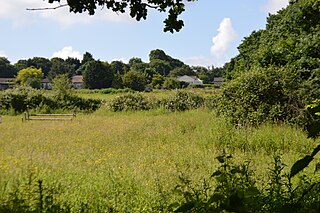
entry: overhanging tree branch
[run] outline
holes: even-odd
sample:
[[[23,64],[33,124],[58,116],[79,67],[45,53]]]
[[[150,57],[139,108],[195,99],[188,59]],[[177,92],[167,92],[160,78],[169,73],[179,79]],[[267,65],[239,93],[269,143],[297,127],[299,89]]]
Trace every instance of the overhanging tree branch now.
[[[25,10],[29,11],[33,11],[46,10],[53,10],[68,6],[68,4],[62,4],[64,5],[60,5],[55,7],[39,8],[28,8]]]

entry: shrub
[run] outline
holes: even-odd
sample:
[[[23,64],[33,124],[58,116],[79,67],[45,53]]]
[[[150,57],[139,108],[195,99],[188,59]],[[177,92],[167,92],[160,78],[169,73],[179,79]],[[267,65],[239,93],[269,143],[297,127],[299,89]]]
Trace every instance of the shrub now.
[[[301,85],[300,75],[292,69],[286,68],[268,67],[270,68],[259,68],[243,74],[237,78],[226,83],[221,89],[221,93],[216,101],[219,113],[229,118],[232,123],[237,124],[248,124],[257,125],[267,121],[285,121],[291,123],[296,123],[303,122],[304,116],[304,102],[305,98],[300,95],[299,92]]]
[[[111,94],[126,93],[133,92],[135,91],[129,88],[118,89],[112,88],[105,88],[107,89],[103,89],[99,91],[100,93],[105,94]]]
[[[134,111],[149,110],[153,108],[154,107],[152,102],[151,100],[140,93],[130,93],[119,96],[118,96],[111,101],[109,105],[110,109],[115,112],[118,111]]]
[[[167,109],[171,111],[183,111],[187,110],[196,109],[203,106],[204,104],[204,98],[194,93],[181,90],[178,90],[175,94],[175,95],[166,99],[165,99],[162,101],[165,109]]]
[[[81,98],[77,96],[72,95],[68,95],[60,96],[62,95],[50,96],[42,90],[36,90],[29,87],[18,87],[13,89],[7,90],[0,94],[0,110],[8,112],[13,111],[15,115],[21,113],[29,109],[33,109],[37,111],[44,111],[46,112],[59,109],[68,110],[76,110],[76,109],[89,112],[99,109],[102,103],[100,100],[88,99]]]

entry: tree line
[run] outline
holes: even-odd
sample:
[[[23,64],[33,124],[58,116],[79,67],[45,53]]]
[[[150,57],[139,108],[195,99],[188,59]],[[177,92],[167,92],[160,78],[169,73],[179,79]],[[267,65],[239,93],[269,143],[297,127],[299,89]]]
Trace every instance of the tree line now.
[[[121,61],[112,61],[111,63],[104,61],[96,60],[91,53],[87,52],[83,54],[83,59],[71,58],[64,59],[56,57],[49,59],[41,57],[35,57],[28,59],[24,59],[18,60],[15,64],[11,64],[7,58],[3,57],[0,58],[0,78],[13,78],[19,76],[19,72],[23,71],[28,76],[36,76],[36,78],[29,78],[28,82],[29,86],[38,87],[43,78],[48,78],[51,82],[57,75],[65,74],[71,77],[75,75],[83,75],[84,86],[89,89],[114,88],[129,88],[140,91],[147,86],[158,89],[165,88],[179,88],[183,86],[180,82],[176,80],[176,77],[186,75],[199,77],[206,84],[212,83],[215,77],[219,77],[224,75],[224,69],[216,67],[189,66],[181,61],[168,55],[163,50],[157,49],[149,52],[149,63],[145,62],[140,58],[132,57],[127,64]],[[36,72],[42,72],[35,75]]]

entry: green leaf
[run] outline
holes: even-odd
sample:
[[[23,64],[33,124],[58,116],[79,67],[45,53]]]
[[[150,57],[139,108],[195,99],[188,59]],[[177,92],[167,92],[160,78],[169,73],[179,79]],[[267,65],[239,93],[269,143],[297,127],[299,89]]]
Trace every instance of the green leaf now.
[[[295,163],[291,168],[290,174],[290,178],[294,177],[294,176],[309,165],[309,164],[313,159],[314,158],[309,155],[305,156],[305,157],[301,159],[296,162]]]
[[[216,193],[210,197],[209,202],[210,203],[216,202],[220,201],[224,199],[224,196],[221,194]]]
[[[211,176],[212,177],[218,176],[222,174],[222,172],[218,170],[219,171],[215,171]]]
[[[313,158],[320,150],[320,143],[313,151],[311,155]]]
[[[260,192],[257,188],[252,186],[252,187],[247,188],[244,192],[244,196],[247,197],[252,197],[256,196],[260,194]]]
[[[215,158],[221,163],[224,163],[225,161],[225,157],[226,156],[222,155]]]
[[[311,138],[317,138],[315,137],[319,136],[320,130],[320,121],[317,121],[313,123],[307,127],[308,137]]]
[[[315,167],[315,169],[314,173],[317,173],[320,169],[320,163],[317,163]]]
[[[174,211],[180,207],[180,204],[177,202],[170,204],[168,208],[169,208],[169,209]]]
[[[191,210],[194,206],[194,202],[190,202],[182,204],[179,208],[178,208],[173,212],[186,212]]]

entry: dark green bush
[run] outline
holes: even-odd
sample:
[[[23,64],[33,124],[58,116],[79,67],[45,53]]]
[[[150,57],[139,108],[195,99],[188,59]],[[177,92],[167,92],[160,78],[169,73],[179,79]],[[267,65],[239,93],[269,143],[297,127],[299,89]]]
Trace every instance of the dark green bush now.
[[[258,125],[266,121],[270,121],[274,122],[279,121],[283,121],[291,123],[300,123],[304,121],[304,114],[305,98],[300,94],[302,81],[298,73],[289,68],[268,67],[270,68],[264,68],[254,69],[249,72],[242,74],[235,79],[223,85],[220,96],[216,100],[218,112],[230,119],[231,122],[235,124],[249,124]]]
[[[26,87],[19,87],[17,88],[11,89],[0,93],[0,111],[7,113],[13,111],[14,114],[18,114],[23,112],[28,109],[43,112],[41,111],[48,112],[56,110],[70,110],[93,111],[99,109],[102,103],[100,100],[88,99],[81,98],[77,96],[71,95],[59,96],[61,95],[51,95],[47,94],[42,90],[38,90]]]
[[[162,103],[165,109],[167,109],[171,111],[182,111],[196,109],[201,107],[204,106],[204,98],[199,95],[196,94],[191,92],[180,90],[178,90],[175,94],[175,95],[163,100]]]

